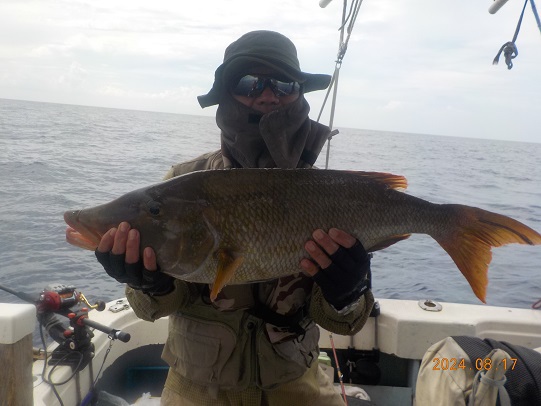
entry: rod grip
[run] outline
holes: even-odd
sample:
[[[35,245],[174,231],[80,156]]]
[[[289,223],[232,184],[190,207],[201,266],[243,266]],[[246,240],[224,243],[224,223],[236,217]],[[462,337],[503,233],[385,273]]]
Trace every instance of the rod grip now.
[[[83,322],[86,326],[94,328],[107,334],[114,338],[126,343],[131,339],[131,335],[120,330],[115,329],[101,324],[87,318],[82,318]]]

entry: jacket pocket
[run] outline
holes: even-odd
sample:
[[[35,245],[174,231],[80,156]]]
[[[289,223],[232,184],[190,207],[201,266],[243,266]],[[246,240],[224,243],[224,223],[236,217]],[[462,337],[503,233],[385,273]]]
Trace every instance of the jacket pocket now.
[[[259,377],[261,388],[271,388],[281,383],[287,382],[298,378],[304,374],[318,357],[319,353],[318,343],[319,341],[319,330],[315,323],[311,323],[311,325],[306,331],[304,335],[299,336],[292,340],[276,344],[271,344],[263,333],[259,338]]]
[[[231,358],[237,343],[237,337],[233,330],[222,323],[190,318],[184,316],[176,316],[172,324],[168,342],[163,354],[170,353],[174,356],[174,368],[183,376],[197,383],[205,385],[217,385],[221,387],[236,386],[241,377],[240,368],[238,368],[236,374],[229,369],[224,374],[224,368]]]

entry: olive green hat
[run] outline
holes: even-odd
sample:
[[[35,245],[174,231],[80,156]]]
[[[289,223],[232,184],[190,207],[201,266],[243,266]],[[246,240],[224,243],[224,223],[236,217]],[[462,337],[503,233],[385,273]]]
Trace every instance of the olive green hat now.
[[[215,79],[211,90],[205,95],[198,96],[198,101],[202,108],[218,104],[222,93],[226,88],[228,81],[236,75],[249,72],[241,72],[252,66],[263,65],[273,69],[290,79],[301,83],[304,93],[327,88],[332,76],[325,74],[312,74],[301,71],[295,45],[285,36],[277,32],[261,30],[247,33],[231,44],[225,50],[223,63],[215,70]]]

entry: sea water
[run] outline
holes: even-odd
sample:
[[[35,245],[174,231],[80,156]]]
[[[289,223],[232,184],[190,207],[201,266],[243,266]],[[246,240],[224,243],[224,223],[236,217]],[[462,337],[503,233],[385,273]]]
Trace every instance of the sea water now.
[[[64,212],[104,203],[129,191],[160,181],[171,165],[219,148],[219,131],[212,117],[195,116],[8,100],[0,99],[0,284],[15,290],[37,294],[49,283],[73,285],[91,301],[102,300],[108,301],[124,295],[123,285],[108,277],[91,252],[74,247],[65,242]],[[524,143],[454,137],[372,131],[338,127],[340,132],[330,143],[330,169],[384,171],[406,176],[409,183],[407,193],[437,203],[462,203],[505,214],[541,232],[541,143]],[[432,299],[440,301],[481,304],[445,251],[429,236],[415,235],[408,239],[375,254],[372,263],[374,294],[380,298],[407,299]],[[494,250],[490,268],[487,301],[490,305],[528,308],[541,297],[541,247],[510,245]],[[0,290],[0,302],[20,303],[20,299]],[[316,164],[325,167],[325,149]]]

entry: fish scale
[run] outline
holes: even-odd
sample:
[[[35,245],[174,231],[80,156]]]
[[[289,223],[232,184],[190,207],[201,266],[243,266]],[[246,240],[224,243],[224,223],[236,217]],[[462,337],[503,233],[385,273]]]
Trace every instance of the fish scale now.
[[[487,272],[491,257],[491,248],[510,243],[541,245],[541,235],[525,225],[508,217],[470,206],[451,204],[435,204],[396,190],[406,188],[405,177],[384,173],[305,169],[230,169],[193,172],[167,181],[131,192],[107,204],[88,209],[64,213],[69,227],[67,237],[69,243],[94,250],[104,232],[124,221],[140,231],[142,248],[149,246],[155,250],[160,270],[177,278],[193,282],[214,283],[218,290],[225,284],[239,284],[278,278],[300,272],[299,261],[308,256],[303,246],[315,229],[339,228],[355,236],[369,252],[385,248],[415,233],[429,234],[446,250],[470,284],[475,294],[484,302],[488,280]]]

